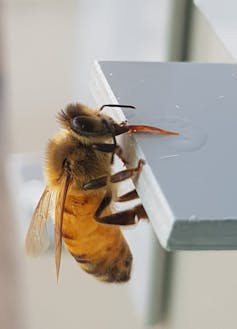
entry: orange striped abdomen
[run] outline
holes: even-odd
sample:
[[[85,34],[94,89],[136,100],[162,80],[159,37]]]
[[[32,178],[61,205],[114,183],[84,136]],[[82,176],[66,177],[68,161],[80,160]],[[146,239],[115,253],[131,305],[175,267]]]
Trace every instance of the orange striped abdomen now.
[[[99,195],[87,195],[83,193],[75,195],[68,193],[65,204],[62,230],[64,242],[69,251],[80,264],[83,270],[91,274],[95,275],[98,279],[109,282],[123,282],[129,280],[132,263],[132,255],[125,239],[119,227],[113,225],[103,224],[96,222],[93,216],[103,196]],[[108,209],[105,214],[109,214],[112,210]]]

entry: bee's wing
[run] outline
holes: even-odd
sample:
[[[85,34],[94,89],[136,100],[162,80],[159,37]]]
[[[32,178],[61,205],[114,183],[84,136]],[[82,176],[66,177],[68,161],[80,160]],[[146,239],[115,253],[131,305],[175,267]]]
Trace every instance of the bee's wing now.
[[[67,192],[69,185],[70,179],[70,175],[66,172],[62,177],[61,181],[60,186],[56,195],[55,212],[55,258],[56,270],[57,280],[58,278],[61,258],[62,242],[62,230],[63,218],[64,208]]]
[[[43,193],[33,214],[32,218],[26,237],[25,243],[26,253],[31,256],[37,256],[41,254],[46,251],[49,246],[49,241],[46,224],[47,222],[49,212],[51,196],[51,191],[46,187]]]

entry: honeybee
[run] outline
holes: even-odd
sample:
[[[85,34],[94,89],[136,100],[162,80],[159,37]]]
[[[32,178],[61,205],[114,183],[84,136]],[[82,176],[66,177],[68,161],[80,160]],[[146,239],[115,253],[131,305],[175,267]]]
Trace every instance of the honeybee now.
[[[52,203],[54,207],[55,253],[56,273],[58,278],[60,266],[62,244],[62,240],[70,253],[85,271],[106,282],[124,282],[129,280],[132,266],[132,255],[128,245],[120,229],[120,225],[131,225],[142,219],[146,219],[147,215],[143,205],[139,204],[130,209],[114,213],[112,212],[111,205],[115,190],[115,184],[132,177],[140,172],[144,164],[143,159],[139,160],[136,167],[122,170],[114,175],[111,171],[111,165],[116,154],[125,163],[121,147],[117,144],[116,136],[127,132],[150,131],[158,132],[162,134],[177,134],[156,127],[127,125],[127,122],[117,123],[108,115],[102,114],[102,110],[107,106],[114,107],[122,107],[135,108],[128,105],[104,105],[98,110],[91,109],[84,105],[78,103],[69,105],[58,114],[58,120],[62,128],[49,142],[47,147],[45,168],[46,186],[35,210],[26,237],[26,251],[28,255],[37,256],[44,252],[49,245],[46,226]],[[138,198],[137,192],[134,190],[119,197],[114,201],[123,202]]]

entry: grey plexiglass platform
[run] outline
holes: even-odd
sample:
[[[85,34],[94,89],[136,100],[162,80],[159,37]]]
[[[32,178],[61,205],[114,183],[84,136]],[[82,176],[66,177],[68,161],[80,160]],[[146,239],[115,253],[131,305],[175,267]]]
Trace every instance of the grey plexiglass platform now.
[[[138,192],[148,214],[155,231],[163,247],[170,250],[183,249],[237,249],[237,64],[157,63],[129,62],[98,62],[94,64],[91,80],[91,88],[98,104],[109,103],[131,104],[136,106],[136,110],[126,111],[125,116],[131,124],[148,124],[179,132],[179,136],[166,136],[145,134],[132,136],[128,135],[121,141],[125,145],[126,155],[131,164],[135,164],[138,158],[143,158],[147,161],[136,185]],[[110,111],[117,120],[124,120],[123,112],[112,110]]]

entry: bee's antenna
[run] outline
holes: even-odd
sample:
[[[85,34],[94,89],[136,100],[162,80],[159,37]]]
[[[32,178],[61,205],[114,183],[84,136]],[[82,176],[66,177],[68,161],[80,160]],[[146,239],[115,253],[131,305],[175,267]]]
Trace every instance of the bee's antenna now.
[[[106,107],[113,107],[122,108],[126,108],[135,109],[136,107],[131,105],[127,105],[113,104],[104,104],[106,105],[102,105],[99,109],[98,111],[100,112],[101,111]]]
[[[128,105],[114,104],[103,104],[98,110],[99,113],[101,111],[106,107],[123,108],[126,108],[135,109],[136,107],[132,105]],[[111,132],[111,134],[113,141],[114,147],[116,150],[117,144],[115,134],[115,132],[109,124],[108,124],[106,120],[104,122],[107,127]],[[112,155],[111,159],[111,163],[113,163],[114,159],[114,156],[115,152],[113,152]]]

